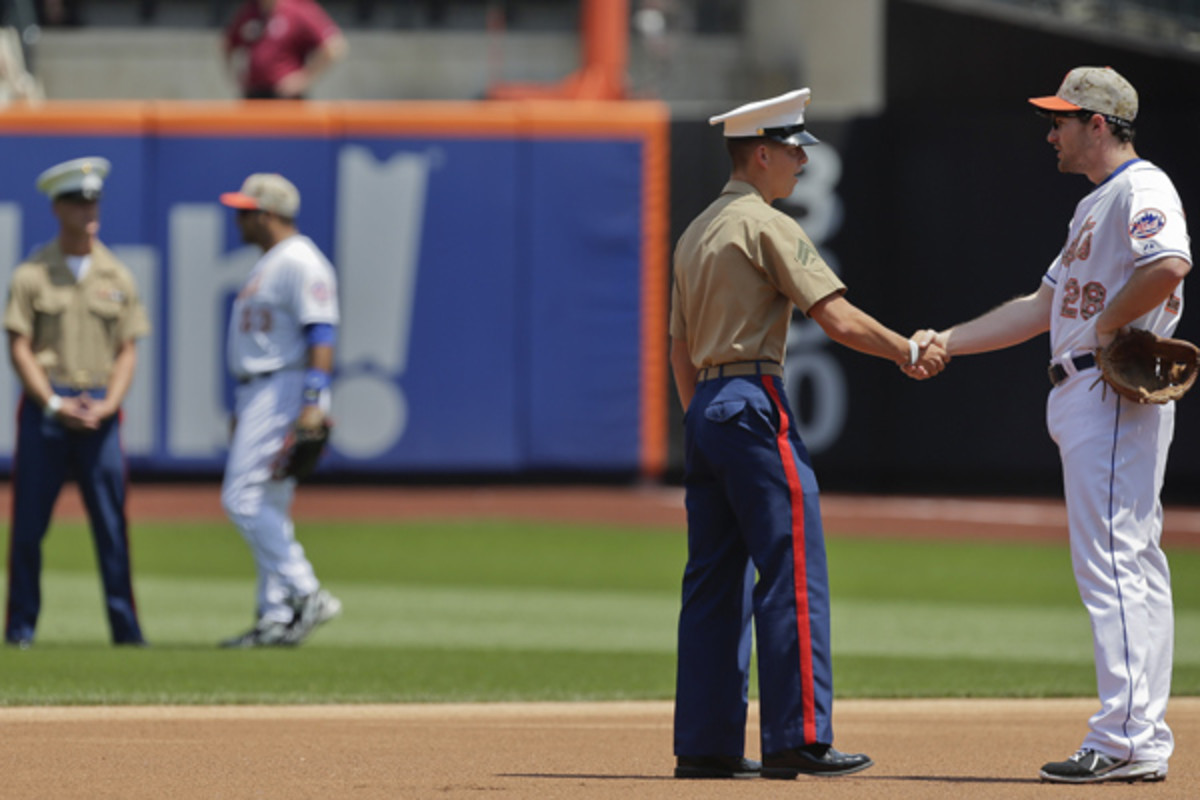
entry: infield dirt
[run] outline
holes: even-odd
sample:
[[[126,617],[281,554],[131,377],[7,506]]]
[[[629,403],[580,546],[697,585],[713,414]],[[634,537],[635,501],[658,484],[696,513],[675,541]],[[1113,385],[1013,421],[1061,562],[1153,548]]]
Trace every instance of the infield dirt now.
[[[775,781],[681,781],[672,779],[671,703],[625,703],[256,707],[68,707],[0,709],[0,798],[212,799],[217,798],[391,798],[755,798],[794,796],[840,799],[1133,797],[1161,800],[1200,797],[1200,698],[1173,698],[1169,719],[1178,739],[1169,779],[1157,784],[1064,786],[1039,783],[1036,770],[1042,763],[1067,757],[1082,738],[1096,700],[846,700],[835,703],[836,744],[843,750],[869,752],[877,766],[852,776]],[[437,518],[474,516],[683,526],[682,494],[671,488],[582,488],[360,489],[314,486],[298,493],[297,518]],[[828,497],[823,500],[827,529],[837,535],[980,536],[1046,538],[1066,535],[1061,505],[1052,501]],[[220,518],[218,491],[215,485],[134,486],[129,502],[132,519]],[[1200,544],[1200,510],[1167,509],[1172,542],[1185,547]],[[82,511],[73,488],[60,500],[58,514],[78,517]],[[757,718],[752,714],[746,753],[757,756]],[[11,493],[0,486],[4,504]]]
[[[876,766],[852,776],[774,781],[683,781],[672,779],[670,703],[254,707],[17,708],[0,710],[4,739],[4,797],[55,800],[63,798],[164,799],[262,798],[266,800],[441,798],[743,798],[798,797],[844,799],[1136,797],[1160,800],[1200,797],[1200,699],[1175,699],[1171,717],[1180,744],[1165,783],[1084,787],[1041,784],[1036,775],[1041,762],[1064,758],[1082,735],[1091,700],[1001,700],[841,701],[834,709],[839,746],[871,754]]]

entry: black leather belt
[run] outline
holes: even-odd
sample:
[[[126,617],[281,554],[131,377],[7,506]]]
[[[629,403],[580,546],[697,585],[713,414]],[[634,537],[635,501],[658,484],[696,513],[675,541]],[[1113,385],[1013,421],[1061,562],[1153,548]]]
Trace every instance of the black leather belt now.
[[[734,362],[702,368],[697,374],[697,382],[729,377],[760,375],[783,377],[783,367],[777,363],[769,361],[746,361],[744,362]]]
[[[1049,378],[1052,386],[1057,386],[1067,379],[1069,376],[1067,369],[1060,363],[1056,362],[1050,365],[1048,369]],[[1074,366],[1075,372],[1078,372],[1095,367],[1096,363],[1093,353],[1085,353],[1071,358],[1070,360]]]

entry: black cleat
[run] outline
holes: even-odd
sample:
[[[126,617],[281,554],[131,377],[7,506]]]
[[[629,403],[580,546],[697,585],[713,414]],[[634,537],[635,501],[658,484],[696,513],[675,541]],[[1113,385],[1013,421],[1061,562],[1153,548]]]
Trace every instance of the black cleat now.
[[[1078,751],[1065,761],[1047,763],[1041,769],[1039,775],[1044,782],[1069,783],[1129,782],[1154,782],[1164,780],[1166,776],[1166,768],[1157,761],[1124,761],[1113,758],[1087,747]]]

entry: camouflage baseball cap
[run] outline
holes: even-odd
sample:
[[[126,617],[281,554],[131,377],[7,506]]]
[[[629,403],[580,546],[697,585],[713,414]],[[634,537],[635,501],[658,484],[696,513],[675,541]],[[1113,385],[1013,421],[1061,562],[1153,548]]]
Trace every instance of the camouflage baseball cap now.
[[[246,178],[239,192],[227,192],[220,195],[220,202],[226,206],[238,209],[267,211],[289,219],[295,218],[300,208],[300,195],[298,189],[289,181],[281,175],[272,173],[255,173]]]
[[[1094,67],[1086,66],[1073,69],[1067,74],[1055,95],[1043,97],[1030,98],[1029,102],[1041,110],[1052,112],[1090,111],[1102,114],[1111,121],[1128,125],[1136,118],[1138,107],[1138,95],[1133,86],[1123,77],[1110,67]]]

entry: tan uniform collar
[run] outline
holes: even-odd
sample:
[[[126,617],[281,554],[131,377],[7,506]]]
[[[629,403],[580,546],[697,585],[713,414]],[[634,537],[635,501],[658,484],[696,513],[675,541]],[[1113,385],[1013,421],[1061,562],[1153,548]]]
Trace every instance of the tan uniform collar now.
[[[91,254],[92,262],[88,275],[93,274],[93,271],[102,272],[110,272],[116,263],[116,257],[98,240],[94,240]],[[48,243],[43,252],[43,259],[51,271],[61,270],[73,275],[66,262],[66,258],[62,251],[59,240],[55,239]]]
[[[734,179],[730,179],[723,188],[721,194],[726,194],[747,195],[752,194],[757,196],[762,200],[762,195],[753,184],[745,181]]]

